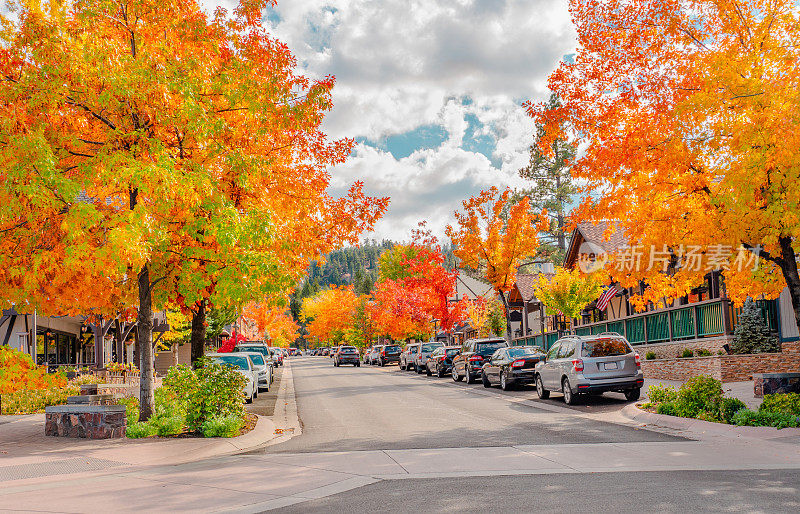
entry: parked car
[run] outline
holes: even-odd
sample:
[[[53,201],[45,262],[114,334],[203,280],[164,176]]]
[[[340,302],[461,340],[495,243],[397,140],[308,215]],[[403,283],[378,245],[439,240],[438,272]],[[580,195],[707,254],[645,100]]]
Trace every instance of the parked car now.
[[[329,356],[330,354],[330,348],[326,348],[328,347],[322,349],[321,356]]]
[[[462,346],[460,354],[454,357],[453,362],[452,377],[454,381],[460,381],[465,378],[467,384],[471,383],[481,376],[483,364],[499,349],[509,347],[504,339],[500,338],[478,338],[467,340]]]
[[[378,364],[378,358],[382,349],[383,349],[383,345],[375,345],[371,347],[371,348],[369,353],[367,357],[368,364],[373,365]]]
[[[340,346],[333,358],[335,368],[345,364],[351,364],[356,367],[360,367],[360,359],[358,351],[354,346]]]
[[[428,357],[425,364],[426,374],[430,376],[435,373],[439,378],[443,378],[446,374],[451,373],[453,364],[453,358],[459,353],[461,348],[457,346],[443,347],[436,348]]]
[[[258,397],[258,376],[252,361],[246,353],[233,352],[229,353],[214,353],[206,354],[206,357],[219,364],[232,367],[245,377],[246,381],[243,392],[247,403],[252,403],[253,399]]]
[[[269,373],[270,385],[274,379],[274,369],[277,365],[277,360],[272,350],[266,344],[260,343],[241,343],[234,348],[233,352],[256,352],[262,355],[267,366],[270,367]]]
[[[247,351],[245,352],[238,352],[249,357],[253,363],[256,372],[258,377],[258,391],[259,393],[262,389],[268,391],[273,379],[273,366],[264,357],[261,353],[254,351]]]
[[[425,366],[428,358],[433,351],[438,348],[444,347],[444,343],[440,342],[430,341],[421,344],[420,349],[415,359],[415,371],[419,374],[426,370]]]
[[[404,348],[400,355],[399,366],[401,370],[411,370],[412,366],[415,366],[415,357],[418,352],[420,345],[419,343],[408,343]]]
[[[620,335],[607,335],[602,334],[591,336],[568,336],[557,340],[549,350],[544,360],[537,365],[535,370],[537,393],[540,399],[549,398],[550,391],[561,391],[566,404],[574,404],[580,395],[592,393],[599,394],[608,391],[623,392],[628,401],[638,400],[644,381],[639,353],[635,352],[626,339]]]
[[[377,362],[382,367],[392,363],[399,363],[400,356],[401,350],[400,346],[392,344],[393,345],[386,345],[382,347],[378,355]]]
[[[482,367],[482,384],[487,388],[498,383],[503,390],[508,390],[518,385],[535,383],[535,367],[545,356],[543,350],[537,346],[515,346],[507,348],[498,349]]]
[[[275,357],[275,361],[277,366],[282,366],[284,361],[284,355],[281,348],[274,347],[270,347],[271,351],[272,350]]]

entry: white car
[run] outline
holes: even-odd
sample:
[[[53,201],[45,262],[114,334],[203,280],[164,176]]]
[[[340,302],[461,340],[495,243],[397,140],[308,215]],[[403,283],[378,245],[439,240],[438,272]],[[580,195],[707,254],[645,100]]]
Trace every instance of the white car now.
[[[213,353],[205,355],[214,362],[232,367],[246,378],[246,383],[244,388],[245,402],[252,403],[253,399],[258,397],[258,375],[252,360],[246,353],[239,352],[233,353]]]
[[[273,380],[272,372],[273,368],[272,364],[267,362],[262,354],[257,351],[244,351],[242,352],[237,352],[248,356],[252,361],[258,376],[258,386],[259,392],[263,389],[269,392],[269,388]]]

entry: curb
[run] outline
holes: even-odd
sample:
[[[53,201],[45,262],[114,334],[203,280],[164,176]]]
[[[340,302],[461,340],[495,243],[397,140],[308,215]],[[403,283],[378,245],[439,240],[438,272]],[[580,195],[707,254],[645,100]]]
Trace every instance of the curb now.
[[[691,418],[684,418],[647,412],[639,408],[634,403],[623,408],[620,412],[626,419],[645,425],[652,425],[686,431],[696,435],[717,436],[732,438],[747,438],[763,440],[768,440],[796,436],[800,436],[800,428],[789,428],[779,429],[772,427],[758,427],[740,426],[717,423]]]

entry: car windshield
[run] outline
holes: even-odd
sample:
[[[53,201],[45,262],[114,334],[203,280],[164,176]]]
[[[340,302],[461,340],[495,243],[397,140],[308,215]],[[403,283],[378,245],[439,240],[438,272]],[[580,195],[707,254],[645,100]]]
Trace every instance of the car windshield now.
[[[262,355],[257,353],[253,353],[253,354],[249,356],[255,365],[260,366],[264,366],[265,362]]]
[[[422,345],[422,351],[425,352],[431,352],[437,348],[443,346],[442,343],[427,343]]]
[[[542,353],[538,347],[526,347],[524,348],[513,348],[508,351],[510,358],[514,359],[519,358],[538,355]]]
[[[247,357],[243,355],[238,355],[232,354],[230,355],[222,355],[213,357],[213,360],[221,364],[231,366],[238,369],[249,370],[250,368],[249,363]]]
[[[507,346],[505,342],[487,342],[483,343],[476,343],[476,351],[483,353],[492,353],[498,349],[502,348]]]
[[[624,355],[632,351],[629,345],[623,339],[600,339],[602,340],[588,341],[583,342],[582,356],[586,358],[615,356]]]
[[[446,355],[449,357],[451,357],[455,355],[459,352],[459,349],[455,348],[453,349],[448,349]]]

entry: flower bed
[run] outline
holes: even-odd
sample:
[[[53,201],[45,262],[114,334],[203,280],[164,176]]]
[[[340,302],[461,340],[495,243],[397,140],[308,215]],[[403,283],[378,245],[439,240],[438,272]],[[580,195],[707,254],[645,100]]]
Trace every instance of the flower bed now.
[[[677,390],[670,386],[650,386],[648,392],[649,402],[641,405],[642,409],[661,414],[743,426],[768,426],[777,428],[800,427],[800,395],[795,393],[772,395],[767,395],[758,411],[750,411],[740,399],[723,397],[722,382],[708,376],[699,376],[689,380]]]

